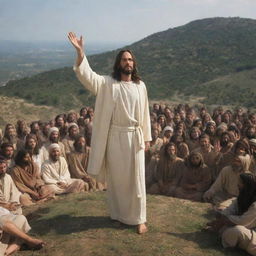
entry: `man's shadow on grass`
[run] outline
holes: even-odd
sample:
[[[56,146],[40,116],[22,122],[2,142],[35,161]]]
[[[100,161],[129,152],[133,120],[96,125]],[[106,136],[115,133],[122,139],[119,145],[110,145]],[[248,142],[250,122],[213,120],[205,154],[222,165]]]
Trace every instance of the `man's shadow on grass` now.
[[[118,222],[112,220],[106,216],[73,216],[66,214],[55,216],[51,218],[44,218],[43,216],[51,210],[48,208],[42,208],[44,209],[39,209],[28,216],[32,227],[32,231],[39,235],[43,235],[47,234],[52,231],[62,235],[73,233],[80,232],[92,229],[117,229],[121,230],[126,229],[132,229],[135,227],[125,225]]]

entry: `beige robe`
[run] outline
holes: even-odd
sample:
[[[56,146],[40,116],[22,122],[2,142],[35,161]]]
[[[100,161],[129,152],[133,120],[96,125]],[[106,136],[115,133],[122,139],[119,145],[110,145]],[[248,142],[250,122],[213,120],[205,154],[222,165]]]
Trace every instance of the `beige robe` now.
[[[20,203],[20,198],[21,194],[18,190],[10,175],[6,174],[5,175],[5,176],[0,179],[0,200],[4,202],[15,202]]]
[[[202,197],[204,192],[210,187],[211,183],[211,171],[207,165],[203,164],[199,167],[198,168],[194,168],[190,166],[188,166],[184,163],[180,170],[182,173],[182,177],[178,187],[175,191],[174,194],[175,197],[191,200],[196,201],[202,201]]]
[[[88,161],[90,149],[91,148],[87,147],[86,152],[82,153],[78,152],[73,152],[67,155],[67,160],[71,177],[72,178],[83,179],[89,185],[89,189],[97,189],[102,190],[104,189],[104,185],[99,182],[96,182],[95,178],[90,177],[88,173],[87,174]]]
[[[214,180],[216,179],[218,175],[218,171],[217,170],[218,164],[221,158],[221,154],[219,152],[215,152],[212,146],[209,151],[210,152],[206,152],[204,151],[200,148],[195,149],[193,152],[196,152],[201,153],[202,157],[203,156],[204,163],[209,167],[211,171],[212,179]]]
[[[36,164],[32,162],[33,163],[30,163],[27,170],[26,170],[21,167],[17,165],[14,167],[11,175],[14,182],[21,193],[22,191],[21,203],[27,206],[34,203],[39,200],[48,198],[53,196],[53,191],[49,186],[45,185],[44,181],[41,178],[38,168]],[[34,200],[34,197],[33,197],[35,193],[39,194],[42,198]]]
[[[74,145],[74,140],[72,139],[67,135],[62,141],[63,144],[65,149],[65,153],[66,155],[72,152],[74,152],[74,147],[73,143]]]
[[[156,155],[157,153],[158,155],[163,144],[163,139],[159,138],[157,138],[154,144],[155,145],[150,145],[150,147],[145,153],[145,165],[149,164],[152,156]]]
[[[46,184],[48,185],[54,190],[55,194],[62,194],[67,193],[78,192],[86,190],[88,190],[88,188],[84,182],[80,179],[72,179],[69,172],[67,163],[64,157],[60,157],[60,158],[57,162],[53,162],[50,158],[43,163],[41,173],[42,171],[42,177]],[[66,184],[68,186],[65,188],[60,188],[57,184],[58,182],[62,182]]]
[[[8,210],[4,209],[5,214],[4,212],[3,214],[3,209],[4,208],[0,207],[0,229],[1,231],[4,225],[7,221],[11,221],[13,223],[21,230],[25,233],[27,233],[31,228],[27,221],[26,217],[23,215],[15,215],[9,212]],[[0,246],[0,255],[4,255],[5,252],[9,244],[14,242],[20,245],[24,242],[21,239],[17,238],[16,238],[5,232],[4,231],[2,235],[1,233]]]
[[[160,159],[158,163],[156,171],[155,176],[156,183],[151,186],[148,190],[148,193],[153,194],[158,194],[173,195],[173,193],[180,181],[182,176],[182,174],[181,170],[183,166],[183,159],[177,157],[173,160],[170,160],[166,158],[164,154],[161,154]]]
[[[93,126],[91,146],[92,150],[89,160],[88,173],[94,175],[102,175],[107,168],[107,190],[109,202],[110,214],[111,218],[127,224],[134,225],[146,222],[146,202],[145,179],[145,168],[144,141],[151,141],[151,135],[149,111],[147,93],[145,85],[141,80],[138,84],[131,82],[118,81],[109,76],[101,76],[92,71],[85,56],[80,66],[74,68],[79,79],[85,87],[93,93],[96,97],[95,115],[93,121]]]
[[[228,227],[223,231],[222,229],[222,243],[223,247],[238,247],[246,251],[251,255],[256,256],[256,231],[255,233],[256,225],[256,202],[252,203],[248,210],[241,215],[237,215],[238,211],[237,206],[237,200],[233,200],[232,204],[228,208],[223,211],[223,214],[236,226]]]
[[[237,197],[239,193],[238,183],[239,179],[239,177],[241,173],[233,171],[232,166],[225,166],[221,171],[215,182],[212,185],[208,191],[206,191],[204,197],[210,197],[211,199],[210,201],[214,204],[218,204],[225,201],[226,203],[221,206],[225,207],[231,202],[227,200],[230,199],[234,197]]]

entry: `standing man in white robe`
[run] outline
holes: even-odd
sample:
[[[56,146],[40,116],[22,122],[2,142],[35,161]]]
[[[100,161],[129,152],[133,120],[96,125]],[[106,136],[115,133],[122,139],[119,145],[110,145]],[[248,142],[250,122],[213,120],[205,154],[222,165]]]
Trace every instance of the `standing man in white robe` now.
[[[129,225],[137,225],[137,232],[140,234],[147,232],[146,221],[146,203],[144,154],[145,142],[148,144],[151,139],[150,119],[149,112],[147,93],[145,85],[138,76],[135,58],[129,49],[122,51],[117,55],[112,76],[101,76],[92,71],[85,56],[83,48],[83,38],[78,39],[72,31],[68,36],[70,40],[77,52],[77,61],[74,69],[80,82],[96,96],[96,100],[94,120],[91,145],[92,151],[89,159],[88,170],[89,174],[97,176],[98,180],[106,174],[108,190],[107,189],[111,219],[116,220]]]

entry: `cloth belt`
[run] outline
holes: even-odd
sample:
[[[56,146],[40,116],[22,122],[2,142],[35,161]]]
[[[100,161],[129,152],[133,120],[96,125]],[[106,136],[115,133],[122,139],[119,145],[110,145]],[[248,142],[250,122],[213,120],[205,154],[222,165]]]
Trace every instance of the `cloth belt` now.
[[[125,127],[113,125],[111,125],[111,130],[121,132],[134,132],[135,134],[133,143],[134,147],[135,157],[135,169],[134,167],[135,175],[135,180],[137,197],[140,198],[142,197],[142,191],[141,176],[145,170],[142,170],[139,160],[139,156],[138,154],[140,150],[145,149],[145,145],[144,141],[143,134],[141,127],[137,125],[133,126]]]

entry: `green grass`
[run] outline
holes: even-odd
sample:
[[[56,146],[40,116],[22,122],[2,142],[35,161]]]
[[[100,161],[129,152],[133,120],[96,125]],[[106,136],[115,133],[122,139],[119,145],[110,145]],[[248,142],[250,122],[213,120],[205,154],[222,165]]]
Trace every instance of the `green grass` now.
[[[220,242],[216,234],[202,231],[202,229],[208,220],[214,218],[209,204],[197,203],[168,197],[147,195],[147,208],[149,232],[143,235],[137,235],[133,226],[121,225],[109,219],[104,192],[95,192],[90,194],[69,195],[60,198],[62,199],[25,209],[25,212],[31,220],[32,234],[43,239],[47,242],[47,246],[39,251],[22,251],[17,254],[27,256],[45,255],[64,256],[74,255],[89,256],[104,256],[108,255],[115,256],[131,256],[147,255],[158,256],[227,256],[242,256],[247,254],[243,252],[231,250],[224,250],[221,246]]]

